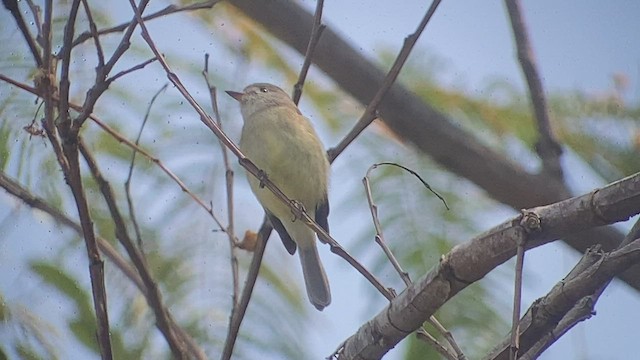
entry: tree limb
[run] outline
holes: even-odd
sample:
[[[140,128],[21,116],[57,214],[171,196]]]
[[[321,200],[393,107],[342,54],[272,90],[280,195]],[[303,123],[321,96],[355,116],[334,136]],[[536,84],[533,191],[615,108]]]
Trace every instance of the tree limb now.
[[[582,230],[626,220],[630,217],[640,213],[640,173],[631,176],[590,193],[553,204],[524,210],[523,214],[499,225],[472,240],[454,247],[448,254],[443,256],[439,264],[433,269],[411,285],[377,315],[366,323],[344,343],[340,358],[349,359],[378,359],[399,342],[422,325],[434,312],[456,294],[471,284],[481,279],[496,267],[515,256],[518,242],[524,243],[526,249],[537,247],[562,237]]]

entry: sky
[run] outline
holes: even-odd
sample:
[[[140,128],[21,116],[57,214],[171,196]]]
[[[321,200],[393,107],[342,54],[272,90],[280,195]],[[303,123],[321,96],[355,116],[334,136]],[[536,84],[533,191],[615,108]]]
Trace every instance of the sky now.
[[[640,46],[637,37],[640,32],[640,1],[561,1],[541,0],[524,2],[523,10],[543,85],[548,92],[578,89],[591,94],[604,94],[612,89],[612,77],[618,73],[628,78],[627,100],[637,103],[640,98]],[[524,89],[524,84],[516,58],[508,18],[502,1],[448,1],[444,0],[420,39],[414,53],[426,53],[444,60],[438,77],[443,83],[463,89],[471,94],[481,92],[489,81],[504,79]],[[598,315],[577,327],[544,354],[541,359],[628,359],[627,351],[636,344],[634,324],[640,323],[640,297],[621,283],[614,281],[603,295],[596,308]],[[351,43],[373,59],[377,59],[380,51],[398,51],[405,36],[413,32],[429,5],[424,1],[377,1],[373,7],[370,1],[325,1],[324,22],[347,38]],[[342,260],[321,249],[321,253],[331,282],[334,296],[332,306],[314,315],[320,327],[308,334],[315,346],[314,358],[326,356],[361,324],[380,310],[352,311],[353,299],[363,287],[351,285],[362,282],[358,275],[349,270]],[[51,226],[35,214],[22,210],[14,231],[4,234],[5,240],[0,240],[0,288],[2,293],[28,292],[28,289],[16,289],[17,280],[21,274],[19,259],[35,252],[24,244],[31,239],[45,238]],[[545,294],[574,264],[579,255],[560,244],[554,243],[527,253],[523,307],[527,307],[534,299]],[[188,36],[190,28],[182,29],[174,28],[154,29],[156,35],[181,34],[174,37],[163,36],[161,46],[183,48],[186,58],[200,59],[207,50],[202,38]],[[585,173],[573,179],[572,188],[587,191],[602,184],[591,174]],[[346,238],[354,231],[350,225],[335,220],[331,227],[338,238]],[[1,194],[0,217],[11,216],[16,204]],[[505,210],[503,214],[487,220],[486,229],[504,221],[511,211]],[[331,196],[333,202],[345,195],[348,188],[334,185]],[[246,83],[261,81],[259,71],[253,71],[247,76]],[[8,18],[4,11],[0,16],[1,31],[7,31]],[[399,359],[400,349],[394,349],[385,359]],[[349,215],[345,212],[332,212],[332,218],[339,219]],[[313,1],[302,1],[303,5],[311,10],[316,6]],[[26,232],[34,223],[45,225]],[[574,166],[572,159],[566,158],[565,165]],[[419,66],[420,58],[409,58]],[[43,252],[50,244],[37,251]]]

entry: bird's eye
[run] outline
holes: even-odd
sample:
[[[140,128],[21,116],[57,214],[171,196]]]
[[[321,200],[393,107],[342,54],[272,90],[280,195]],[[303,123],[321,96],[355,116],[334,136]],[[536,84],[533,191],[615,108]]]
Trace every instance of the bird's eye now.
[[[261,92],[266,93],[268,92],[268,89],[265,87],[261,87],[260,90]]]

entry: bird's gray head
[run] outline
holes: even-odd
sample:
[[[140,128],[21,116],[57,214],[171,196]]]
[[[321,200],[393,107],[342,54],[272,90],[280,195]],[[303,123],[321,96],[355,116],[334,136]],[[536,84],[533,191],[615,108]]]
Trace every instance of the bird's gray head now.
[[[257,83],[247,86],[242,92],[226,91],[231,97],[240,102],[242,114],[245,119],[249,118],[253,114],[275,106],[282,106],[291,107],[297,110],[297,107],[288,94],[278,87],[274,85],[266,83]]]

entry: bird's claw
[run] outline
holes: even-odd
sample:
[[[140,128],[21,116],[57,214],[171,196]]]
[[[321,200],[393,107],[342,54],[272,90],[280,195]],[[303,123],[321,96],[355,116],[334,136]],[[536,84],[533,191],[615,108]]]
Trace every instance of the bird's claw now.
[[[258,170],[258,175],[257,177],[259,181],[259,186],[261,189],[265,187],[266,185],[266,181],[268,181],[268,175],[261,169]]]
[[[297,211],[291,210],[292,216],[293,216],[292,221],[293,222],[299,218],[298,214],[303,214],[301,213],[306,212],[304,205],[296,200],[291,200],[292,205],[297,209]]]

